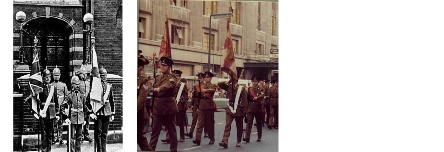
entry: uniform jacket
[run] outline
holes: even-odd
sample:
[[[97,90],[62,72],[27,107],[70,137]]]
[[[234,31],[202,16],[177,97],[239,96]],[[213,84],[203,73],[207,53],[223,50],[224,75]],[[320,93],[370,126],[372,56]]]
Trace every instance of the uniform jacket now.
[[[90,81],[87,79],[86,81],[82,81],[81,79],[80,84],[80,89],[81,93],[82,93],[87,97],[89,97],[90,90],[91,86],[90,85]]]
[[[251,113],[255,113],[262,112],[262,107],[264,103],[263,98],[264,100],[265,92],[264,94],[264,89],[258,85],[255,87],[253,86],[249,87],[246,93],[248,97],[248,108],[247,112]],[[252,89],[254,93],[257,97],[257,100],[253,100],[254,98],[250,93],[250,89]],[[259,102],[257,101],[261,101],[262,99],[262,104]]]
[[[110,91],[107,97],[104,96],[107,89],[108,85],[110,85],[109,83],[105,82],[102,81],[101,84],[102,84],[103,92],[102,91],[103,100],[105,101],[105,105],[100,109],[97,112],[98,115],[102,115],[107,116],[115,113],[115,107],[113,97],[113,91],[111,87],[110,90]],[[111,86],[112,88],[112,85]]]
[[[218,85],[220,88],[227,91],[227,96],[229,99],[229,105],[234,108],[234,105],[237,92],[239,86],[240,85],[236,84],[232,86],[230,82],[230,84],[228,84],[225,82],[219,82]],[[226,112],[228,114],[229,114],[239,117],[243,116],[246,112],[246,110],[244,110],[244,107],[247,107],[243,104],[247,103],[247,98],[246,94],[245,89],[242,89],[242,90],[239,97],[238,103],[235,114],[232,114],[227,105]]]
[[[201,99],[199,103],[199,110],[205,110],[214,109],[215,103],[213,99],[212,99],[214,95],[216,86],[210,83],[203,83],[203,89],[211,89],[211,91],[207,92],[205,92],[201,91]],[[204,94],[209,94],[210,98],[209,98]]]
[[[146,119],[148,118],[148,114],[145,107],[146,100],[148,95],[149,95],[149,91],[151,87],[148,83],[148,79],[146,75],[142,72],[143,73],[139,74],[137,81],[138,90],[137,95],[137,110],[138,114],[140,111],[144,119]]]
[[[195,110],[199,107],[200,95],[201,95],[199,87],[199,83],[197,84],[192,88],[194,89],[192,97],[192,105],[194,106],[193,109],[194,110]]]
[[[188,97],[188,89],[186,85],[185,85],[182,91],[180,96],[179,101],[177,104],[178,110],[186,110],[188,107],[187,103],[189,98]],[[178,79],[178,81],[175,88],[175,99],[182,83]]]
[[[160,75],[155,78],[155,81],[154,88],[160,88],[159,92],[155,93],[155,97],[154,102],[150,102],[152,103],[153,111],[152,113],[155,115],[160,115],[177,113],[178,112],[174,94],[175,87],[176,85],[176,80],[175,76],[169,73],[168,74]]]
[[[268,84],[264,85],[261,85],[261,86],[264,91],[265,96],[269,96],[269,89]],[[269,103],[269,98],[265,98],[267,99],[264,99],[264,105],[268,105]]]
[[[69,110],[68,115],[71,122],[71,124],[82,124],[84,121],[84,116],[89,114],[93,111],[89,109],[87,105],[88,104],[85,95],[79,91],[75,90],[76,91],[71,91],[71,93],[66,96],[64,102],[65,103],[68,105],[69,105]]]
[[[270,105],[273,106],[278,106],[278,87],[271,87],[270,90],[270,96],[269,94],[270,98]]]
[[[67,88],[66,84],[60,81],[58,82],[53,82],[52,84],[56,89],[57,90],[58,104],[60,107],[59,111],[66,115],[64,108],[61,105],[63,104],[65,96],[68,95],[69,92]]]
[[[55,118],[56,114],[59,114],[59,104],[57,94],[57,89],[51,84],[45,84],[44,82],[43,87],[43,91],[39,94],[40,100],[40,110],[43,110],[47,99],[49,95],[50,91],[50,88],[53,87],[54,91],[53,90],[52,98],[49,104],[48,108],[46,112],[46,115],[47,119],[49,117],[50,119]]]

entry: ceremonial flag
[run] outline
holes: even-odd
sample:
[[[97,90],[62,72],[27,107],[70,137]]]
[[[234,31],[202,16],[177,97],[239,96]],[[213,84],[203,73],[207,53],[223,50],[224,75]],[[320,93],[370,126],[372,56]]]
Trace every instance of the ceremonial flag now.
[[[31,107],[32,109],[35,114],[34,115],[38,120],[38,109],[37,107],[39,100],[38,94],[42,92],[43,92],[43,83],[41,74],[40,70],[39,57],[37,50],[35,49],[34,51],[32,65],[29,79],[30,95],[29,97],[25,99],[25,102],[27,102],[30,96],[31,100],[32,98]],[[36,94],[38,96],[32,96]]]
[[[226,52],[225,53],[223,57],[224,60],[221,70],[229,74],[233,79],[238,80],[238,78],[235,63],[235,59],[232,42],[231,38],[230,27],[230,20],[228,17],[227,22],[227,36],[224,43],[224,48]]]
[[[92,65],[91,76],[92,76],[90,97],[91,101],[92,109],[95,114],[104,104],[104,102],[102,102],[102,96],[103,90],[100,77],[99,78],[99,73],[97,57],[96,52],[94,46],[92,49],[92,58],[93,60]]]
[[[161,44],[159,53],[159,57],[167,57],[172,58],[170,41],[168,21],[168,18],[166,18],[165,25],[164,35],[163,35]]]

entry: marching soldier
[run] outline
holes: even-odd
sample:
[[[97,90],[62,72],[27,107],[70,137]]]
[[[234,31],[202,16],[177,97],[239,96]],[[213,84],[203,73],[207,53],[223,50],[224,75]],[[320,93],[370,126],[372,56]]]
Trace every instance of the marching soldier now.
[[[205,127],[208,132],[210,141],[209,144],[214,144],[214,130],[215,120],[214,122],[215,103],[213,100],[214,92],[215,94],[215,88],[216,88],[212,83],[211,85],[211,80],[214,75],[210,72],[206,72],[204,73],[205,79],[203,86],[204,87],[199,88],[201,93],[201,99],[199,103],[199,107],[197,111],[198,113],[198,122],[197,126],[196,139],[192,142],[198,145],[200,145],[201,141],[201,137],[203,130],[204,125],[206,126]]]
[[[60,74],[60,69],[56,67],[56,68],[53,69],[53,75],[54,81],[52,84],[55,88],[57,90],[58,104],[60,106],[59,109],[60,112],[59,113],[60,120],[54,122],[54,127],[55,125],[54,131],[55,129],[54,135],[54,139],[53,143],[58,142],[61,144],[59,145],[65,144],[63,140],[62,139],[62,130],[63,132],[62,124],[64,123],[61,121],[67,117],[67,115],[64,111],[61,106],[63,103],[65,97],[68,93],[68,90],[66,84],[60,81],[59,82],[60,78],[61,72]]]
[[[87,102],[90,102],[89,96],[90,92],[90,82],[88,78],[87,80],[86,69],[86,68],[82,66],[76,73],[80,80],[80,90],[87,98]],[[89,117],[87,116],[85,116],[85,124],[83,127],[83,140],[89,141],[90,142],[95,141],[90,137],[89,136]]]
[[[146,106],[145,107],[146,101],[146,99],[149,94],[150,87],[148,83],[148,79],[146,75],[143,71],[145,65],[150,63],[149,62],[149,61],[144,58],[140,57],[138,59],[138,65],[137,92],[137,142],[142,151],[146,151],[150,150],[149,147],[147,139],[144,135],[143,130],[145,126],[145,120],[149,118],[149,117]]]
[[[94,124],[94,136],[97,146],[97,152],[106,152],[106,148],[107,136],[108,131],[110,122],[114,121],[115,109],[113,96],[112,85],[108,83],[107,82],[107,73],[106,69],[102,67],[99,71],[102,87],[103,88],[102,99],[104,104],[98,111],[97,109],[96,115],[92,114],[91,117],[96,120]]]
[[[155,79],[154,89],[153,89],[155,96],[152,100],[152,105],[153,127],[150,142],[149,144],[152,151],[155,151],[158,140],[159,135],[163,124],[165,124],[169,134],[170,142],[170,151],[177,151],[177,135],[175,126],[174,122],[175,120],[175,116],[178,111],[174,95],[174,90],[176,86],[176,80],[175,76],[170,73],[170,69],[173,63],[171,59],[167,57],[160,57],[160,64],[161,62],[160,68],[162,75],[157,76]]]
[[[261,85],[263,88],[265,94],[264,99],[264,105],[266,113],[265,113],[263,117],[264,119],[263,123],[268,124],[268,119],[270,118],[270,114],[269,97],[269,80],[264,80],[260,82],[262,83]]]
[[[271,83],[273,84],[273,87],[270,88],[270,102],[271,116],[269,120],[268,128],[271,129],[271,127],[274,127],[276,129],[278,129],[278,112],[279,114],[278,107],[278,93],[279,95],[278,88],[278,82],[277,80],[273,80]]]
[[[92,112],[87,106],[86,97],[80,90],[80,81],[78,77],[77,76],[73,76],[71,80],[72,89],[70,94],[67,95],[65,99],[64,104],[69,105],[68,119],[65,120],[65,122],[71,125],[71,131],[72,129],[71,136],[72,140],[71,141],[71,152],[80,152],[81,150],[81,143],[80,143],[82,139],[82,124],[86,122],[84,121],[85,115],[88,116],[88,114]]]
[[[258,125],[257,124],[258,137],[257,142],[261,142],[262,130],[262,125],[258,124],[263,124],[262,120],[263,120],[264,109],[263,105],[263,101],[264,95],[265,97],[264,91],[258,84],[258,78],[254,75],[251,80],[253,86],[249,87],[247,91],[248,99],[247,121],[246,137],[243,140],[249,143],[250,139],[251,129],[252,129],[253,119],[255,118]]]
[[[200,90],[199,88],[200,84],[203,84],[203,73],[198,73],[197,75],[199,83],[195,85],[193,89],[194,89],[192,97],[192,105],[191,109],[193,110],[192,115],[192,123],[190,128],[190,132],[187,134],[185,135],[188,136],[189,138],[193,138],[193,132],[195,128],[197,121],[198,117],[197,110],[199,106],[199,102],[201,98],[200,95]]]
[[[229,101],[226,110],[226,123],[222,141],[218,144],[226,149],[228,148],[228,139],[230,135],[231,129],[231,125],[233,121],[233,118],[236,122],[236,124],[237,142],[236,147],[240,147],[241,140],[243,132],[243,124],[242,120],[246,110],[244,110],[244,105],[247,101],[246,93],[242,86],[239,86],[237,80],[236,80],[232,78],[229,82],[219,82],[218,85],[222,89],[227,91],[227,95],[229,99]]]
[[[41,131],[42,137],[42,151],[47,152],[51,151],[51,145],[53,137],[54,129],[54,119],[59,120],[59,116],[55,115],[59,113],[59,106],[56,88],[51,84],[50,85],[51,77],[51,73],[49,70],[45,69],[43,72],[43,90],[44,91],[39,94],[40,100],[40,106],[39,113],[41,117],[40,120]]]

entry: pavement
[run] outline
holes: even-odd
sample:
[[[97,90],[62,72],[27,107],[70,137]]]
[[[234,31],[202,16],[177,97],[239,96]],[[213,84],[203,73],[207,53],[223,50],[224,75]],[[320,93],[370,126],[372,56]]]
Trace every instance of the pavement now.
[[[208,152],[217,151],[224,151],[228,152],[235,151],[265,151],[269,152],[274,151],[278,151],[278,129],[274,129],[269,130],[266,126],[262,128],[262,142],[256,142],[257,136],[257,131],[254,125],[252,129],[252,133],[250,136],[250,140],[249,144],[244,141],[241,142],[241,147],[235,147],[236,143],[236,136],[235,121],[233,121],[231,129],[230,136],[228,142],[228,149],[225,149],[218,144],[222,139],[223,135],[223,131],[225,127],[225,110],[219,108],[219,112],[215,112],[215,142],[212,146],[208,144],[210,140],[202,137],[201,144],[200,146],[197,146],[191,141],[195,139],[195,130],[193,135],[193,139],[186,137],[184,142],[178,142],[178,151]],[[164,143],[159,140],[165,139],[166,131],[162,130],[158,141],[156,151],[169,151],[169,144]],[[192,118],[190,110],[187,113],[188,121],[191,125]],[[145,135],[149,142],[151,133],[150,132]],[[179,135],[179,129],[180,128],[176,127],[177,132]],[[244,128],[247,125],[243,122]],[[141,147],[137,147],[139,151]],[[188,127],[189,132],[189,126]]]

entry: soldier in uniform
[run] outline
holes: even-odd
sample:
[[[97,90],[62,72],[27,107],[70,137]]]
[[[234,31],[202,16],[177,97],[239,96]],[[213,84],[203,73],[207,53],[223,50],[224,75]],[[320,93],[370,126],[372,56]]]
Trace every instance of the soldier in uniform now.
[[[90,90],[90,82],[87,78],[86,72],[87,72],[85,67],[82,66],[76,73],[80,80],[80,90],[87,98],[87,102],[90,102],[89,96]],[[85,124],[83,127],[83,140],[81,141],[85,140],[90,142],[95,141],[90,137],[89,136],[89,117],[86,115],[84,119],[85,119]]]
[[[273,87],[270,88],[270,92],[269,94],[270,98],[270,102],[271,116],[269,120],[268,128],[271,129],[271,127],[275,127],[273,128],[278,129],[278,94],[278,82],[277,80],[273,80],[271,83],[273,84]]]
[[[77,76],[73,76],[71,80],[72,89],[70,93],[66,97],[64,101],[64,105],[65,103],[67,108],[69,105],[68,117],[69,118],[64,121],[67,123],[71,125],[71,131],[72,129],[71,136],[71,152],[80,152],[81,150],[80,145],[81,147],[82,129],[82,125],[84,122],[85,115],[87,115],[92,112],[87,106],[86,97],[80,90],[80,81],[78,77]]]
[[[261,86],[263,87],[265,93],[264,100],[264,105],[266,113],[265,113],[263,117],[264,119],[263,123],[268,124],[268,119],[270,118],[270,114],[269,97],[269,80],[266,80],[264,79]]]
[[[42,151],[47,152],[51,151],[51,146],[53,137],[54,129],[54,119],[59,121],[59,116],[56,115],[59,113],[59,106],[56,88],[51,84],[50,85],[51,77],[51,73],[49,70],[45,69],[43,72],[43,78],[42,76],[43,84],[43,91],[39,94],[40,100],[39,102],[40,106],[39,113],[41,117],[40,120],[41,131],[42,137]]]
[[[149,118],[149,116],[145,105],[146,103],[146,99],[149,93],[150,87],[148,83],[148,79],[146,75],[143,71],[145,65],[150,63],[149,62],[149,61],[144,58],[140,57],[138,59],[138,68],[137,89],[137,142],[142,151],[146,151],[150,150],[149,147],[147,139],[144,135],[143,130],[145,126],[145,120]]]
[[[109,125],[114,119],[115,112],[115,108],[113,96],[112,85],[108,83],[107,82],[107,73],[106,69],[102,67],[99,70],[103,92],[102,95],[102,103],[104,104],[98,111],[97,109],[96,115],[92,114],[91,117],[96,120],[94,124],[94,138],[96,142],[97,146],[97,152],[106,152],[107,132],[108,134]]]
[[[201,140],[201,136],[203,131],[204,124],[206,126],[205,127],[208,132],[210,141],[209,144],[214,144],[214,130],[215,120],[214,122],[215,102],[214,103],[213,98],[215,91],[216,86],[212,84],[211,85],[211,80],[214,75],[210,72],[206,72],[204,73],[205,79],[203,86],[204,87],[199,88],[201,93],[201,99],[199,103],[199,107],[197,111],[198,113],[198,122],[197,126],[196,139],[192,142],[198,145],[200,145]]]
[[[226,113],[226,123],[222,141],[218,144],[226,149],[227,149],[228,145],[228,139],[230,135],[232,123],[234,119],[236,121],[237,141],[236,147],[240,147],[241,139],[242,141],[243,128],[243,124],[242,120],[246,110],[244,110],[244,105],[247,101],[246,93],[242,86],[239,86],[237,80],[232,78],[229,82],[219,82],[218,85],[220,88],[227,91],[227,95],[229,99],[229,107],[227,104]],[[237,90],[240,89],[240,91]]]
[[[173,63],[171,59],[167,57],[161,57],[160,60],[161,65],[160,68],[162,75],[157,76],[155,79],[153,93],[154,91],[155,96],[152,100],[152,105],[153,127],[151,135],[150,143],[149,144],[152,151],[155,151],[158,140],[159,135],[163,124],[165,124],[169,134],[170,142],[170,151],[177,151],[177,135],[174,120],[175,122],[175,116],[178,111],[174,95],[174,90],[176,86],[176,80],[175,76],[170,73],[170,69]]]
[[[258,77],[254,76],[253,76],[251,80],[251,81],[253,85],[252,86],[248,88],[247,92],[248,100],[247,121],[246,137],[244,139],[248,144],[250,140],[250,136],[253,123],[253,119],[255,118],[257,122],[257,124],[263,124],[262,120],[263,120],[264,109],[263,100],[263,99],[265,95],[264,91],[258,84]],[[258,137],[257,142],[261,142],[262,130],[262,125],[257,125]]]
[[[64,111],[61,106],[63,104],[64,98],[68,93],[68,90],[66,84],[60,81],[59,82],[60,78],[61,72],[60,74],[60,69],[56,67],[56,68],[53,69],[53,75],[54,81],[52,84],[55,88],[57,91],[58,102],[60,111],[59,114],[60,120],[54,122],[54,127],[55,125],[54,131],[55,129],[54,135],[54,139],[53,143],[57,142],[58,141],[61,145],[64,144],[65,144],[61,137],[62,137],[62,130],[63,132],[62,124],[63,124],[62,120],[66,119],[67,115]]]
[[[198,117],[197,110],[199,105],[200,97],[201,94],[200,93],[199,84],[203,84],[203,73],[198,73],[197,75],[199,83],[194,86],[193,89],[194,89],[192,97],[192,105],[191,109],[193,110],[192,115],[192,123],[190,128],[190,132],[187,134],[185,135],[188,136],[189,138],[193,138],[193,132],[195,128],[197,121]]]

